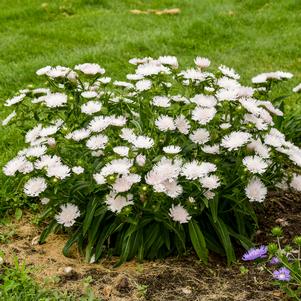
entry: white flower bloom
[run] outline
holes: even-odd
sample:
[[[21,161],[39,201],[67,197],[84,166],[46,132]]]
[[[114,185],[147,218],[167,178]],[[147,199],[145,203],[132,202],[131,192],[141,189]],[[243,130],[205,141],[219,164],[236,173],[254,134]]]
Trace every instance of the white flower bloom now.
[[[166,115],[162,115],[155,121],[155,125],[159,128],[158,129],[162,131],[175,130],[176,128],[175,123],[172,117],[170,117]]]
[[[267,130],[269,126],[269,125],[262,120],[262,119],[255,116],[251,114],[246,114],[245,113],[243,122],[246,124],[251,123],[253,123],[257,129],[261,131],[263,130]]]
[[[164,66],[158,61],[150,61],[144,64],[138,65],[138,68],[136,69],[136,73],[141,75],[146,76],[156,75],[160,73],[169,74],[170,72],[169,68],[168,68]]]
[[[55,155],[53,156],[47,155],[43,155],[36,161],[35,161],[34,165],[36,169],[41,169],[51,167],[49,166],[54,166],[61,165],[61,158]]]
[[[301,83],[299,84],[291,90],[294,92],[295,93],[299,93],[301,90]]]
[[[240,86],[236,88],[236,90],[238,97],[244,97],[249,98],[247,97],[252,97],[255,91],[256,90],[251,87],[248,87]]]
[[[219,178],[215,175],[209,175],[204,177],[199,180],[203,188],[210,190],[213,190],[217,188],[221,185],[220,182]]]
[[[78,70],[87,75],[88,75],[104,74],[106,69],[101,68],[98,64],[84,63],[85,64],[80,64],[75,66],[74,69],[77,70]]]
[[[267,145],[275,147],[280,147],[285,144],[285,136],[280,132],[274,128],[272,128],[269,133],[265,136],[264,143]]]
[[[83,173],[84,172],[84,168],[80,166],[75,166],[72,168],[72,172],[78,175]]]
[[[283,112],[277,108],[276,109],[270,101],[258,101],[259,104],[263,106],[269,111],[273,114],[274,114],[278,116],[283,116]]]
[[[136,138],[136,136],[133,130],[129,128],[123,128],[121,131],[120,137],[125,140],[129,142],[134,141]]]
[[[90,136],[91,132],[87,129],[79,129],[74,131],[68,135],[68,138],[66,137],[68,139],[72,139],[76,141],[80,141],[84,139],[85,139]]]
[[[193,81],[198,81],[202,82],[202,81],[206,80],[206,75],[200,71],[195,69],[188,69],[186,70],[181,72],[179,75],[183,76],[183,78],[189,80],[189,79]]]
[[[4,126],[8,124],[17,114],[16,115],[16,111],[14,111],[6,117],[2,122],[2,126]]]
[[[110,124],[111,122],[111,118],[107,116],[95,116],[90,122],[88,128],[91,132],[100,132],[107,128]]]
[[[230,90],[233,89],[238,90],[240,87],[240,83],[235,80],[227,77],[223,77],[219,79],[218,78],[217,84],[219,87]]]
[[[205,192],[204,193],[205,198],[209,200],[214,199],[215,195],[215,192],[208,190]]]
[[[214,107],[217,103],[217,101],[214,96],[205,95],[201,94],[197,94],[192,98],[190,100],[191,102],[196,104],[201,107],[210,108]]]
[[[34,177],[27,181],[24,186],[24,193],[27,195],[32,197],[36,197],[46,190],[47,186],[47,184],[44,178],[42,177]]]
[[[136,90],[140,91],[144,91],[149,90],[152,86],[152,82],[149,80],[140,80],[138,81],[137,81],[135,86],[136,88]]]
[[[94,91],[85,91],[81,93],[81,96],[84,98],[89,99],[98,97],[98,93]]]
[[[247,111],[256,116],[258,116],[260,112],[259,104],[260,104],[257,100],[250,98],[243,98],[238,101],[241,103],[241,104]]]
[[[138,156],[137,154],[136,161],[136,162],[138,166],[144,166],[146,161],[146,156],[141,154],[139,154]]]
[[[229,150],[229,151],[233,150],[237,150],[240,146],[241,147],[250,141],[251,137],[251,134],[245,132],[237,131],[235,132],[233,132],[223,138],[221,142],[221,146]]]
[[[101,103],[99,102],[93,101],[89,101],[81,106],[81,112],[87,114],[87,115],[91,115],[95,113],[100,111],[102,107]]]
[[[106,203],[110,211],[118,213],[120,213],[123,208],[125,207],[133,204],[132,197],[131,195],[127,195],[125,198],[125,196],[117,195],[114,193],[112,192],[108,195],[107,195],[105,203]]]
[[[171,96],[171,99],[175,102],[183,102],[184,104],[188,104],[189,102],[189,101],[186,97],[179,95],[173,95],[175,96]]]
[[[178,197],[182,194],[183,190],[183,188],[182,186],[178,184],[176,180],[172,179],[173,180],[166,180],[159,184],[154,186],[154,190],[157,192],[163,192],[170,197],[174,199]]]
[[[265,185],[263,184],[259,178],[255,177],[253,177],[249,182],[245,190],[246,195],[250,201],[251,202],[263,202],[265,198],[267,193],[267,189]]]
[[[101,78],[100,78],[96,81],[103,83],[103,84],[107,84],[111,82],[111,78],[109,77],[103,77]]]
[[[237,100],[238,96],[238,94],[237,89],[229,89],[231,90],[225,89],[221,89],[219,90],[218,90],[215,96],[216,96],[219,101],[233,101]]]
[[[222,74],[228,77],[232,78],[236,80],[239,80],[240,78],[239,74],[236,73],[234,69],[226,67],[227,66],[222,65],[218,68],[222,73]]]
[[[175,69],[178,68],[178,61],[176,57],[174,56],[160,56],[158,59],[159,62],[164,65],[168,65]]]
[[[117,159],[113,160],[105,165],[102,169],[100,173],[102,175],[106,177],[106,176],[114,174],[120,174],[120,175],[124,174],[128,174],[130,173],[129,170],[132,166],[134,161],[126,158],[121,158],[123,159]]]
[[[102,149],[104,148],[108,141],[108,137],[104,135],[98,134],[100,135],[92,136],[87,140],[86,145],[89,149],[93,150],[97,150]]]
[[[200,129],[197,129],[190,134],[189,137],[191,141],[197,144],[201,144],[200,145],[204,144],[208,142],[210,138],[210,134],[209,133],[206,129],[202,128],[198,128]]]
[[[231,124],[227,122],[223,123],[221,123],[220,126],[221,129],[227,129],[231,127]]]
[[[43,205],[47,205],[49,203],[50,199],[45,197],[46,198],[43,198],[40,200]]]
[[[67,95],[66,95],[62,93],[51,93],[53,94],[48,94],[44,96],[41,97],[45,103],[47,107],[53,108],[54,107],[60,107],[66,104],[67,102]]]
[[[195,65],[199,68],[201,69],[209,67],[211,62],[210,61],[208,58],[202,57],[196,57],[194,61]]]
[[[290,187],[291,187],[298,191],[301,191],[301,175],[294,174],[290,183]]]
[[[216,165],[212,163],[208,162],[202,162],[202,163],[195,160],[194,161],[187,163],[185,163],[182,167],[181,175],[185,177],[190,180],[195,180],[199,178],[201,178],[208,175],[210,173],[216,171]]]
[[[269,158],[270,154],[269,155],[270,150],[267,146],[262,143],[258,138],[257,140],[253,140],[250,144],[247,145],[247,148],[251,150],[254,150],[257,155],[263,158]]]
[[[180,152],[181,152],[181,147],[173,145],[168,145],[170,146],[163,147],[163,151],[168,154],[176,154]]]
[[[196,107],[192,112],[192,119],[198,122],[199,124],[204,125],[211,121],[215,116],[216,112],[216,110],[214,107],[210,108],[206,108]]]
[[[57,67],[52,67],[44,74],[47,75],[49,77],[54,79],[62,77],[64,78],[68,78],[68,79],[73,81],[74,80],[77,78],[77,74],[74,71],[67,67],[59,66],[55,66]]]
[[[59,163],[58,164],[54,164],[47,166],[47,176],[50,177],[54,177],[58,178],[62,180],[70,176],[70,168],[66,165]]]
[[[155,106],[162,107],[166,108],[171,106],[170,101],[168,97],[164,96],[155,96],[152,101],[152,104]]]
[[[207,153],[208,154],[219,154],[220,152],[219,146],[220,145],[216,144],[211,146],[210,145],[206,145],[201,148],[203,152]]]
[[[127,82],[121,81],[115,81],[114,80],[113,85],[120,87],[123,87],[129,89],[131,89],[135,86],[132,84]]]
[[[140,175],[129,173],[131,174],[125,174],[118,178],[117,178],[115,182],[112,186],[114,192],[119,193],[125,192],[131,189],[132,185],[141,181],[141,176],[138,176]]]
[[[35,169],[34,168],[33,164],[29,161],[27,160],[25,156],[18,156],[14,158],[6,163],[6,164],[3,168],[3,173],[7,176],[15,176],[16,172],[21,172],[19,173],[26,174],[31,172]]]
[[[145,136],[137,136],[131,141],[130,141],[135,147],[141,149],[139,148],[147,149],[151,148],[154,144],[154,140],[152,138]]]
[[[243,163],[251,173],[256,174],[263,174],[266,170],[268,166],[268,165],[261,157],[254,155],[256,156],[247,156],[243,159]]]
[[[130,151],[129,147],[123,146],[117,146],[113,148],[113,151],[117,154],[123,157],[127,157],[129,153],[129,149]]]
[[[99,157],[105,154],[104,153],[102,150],[98,150],[96,151],[92,151],[91,154],[93,157]]]
[[[27,149],[25,149],[25,153],[27,157],[40,157],[46,153],[47,149],[48,148],[44,145],[36,145],[38,146],[31,147]]]
[[[182,224],[183,223],[188,223],[191,218],[191,217],[186,209],[181,205],[176,205],[175,207],[173,204],[169,211],[169,215],[173,220]]]
[[[125,125],[127,121],[126,117],[122,116],[117,116],[113,115],[109,117],[110,119],[109,123],[111,124],[109,125],[121,127]]]
[[[50,71],[52,67],[51,66],[47,66],[42,68],[41,68],[36,71],[36,73],[38,76],[45,75],[46,75],[48,71]]]
[[[190,127],[189,121],[186,119],[184,115],[181,115],[177,117],[174,121],[176,127],[179,131],[180,133],[185,134],[185,135],[189,133]]]
[[[140,80],[144,78],[144,76],[140,74],[127,74],[126,78],[129,80]]]
[[[22,101],[25,98],[26,94],[23,94],[19,95],[7,100],[6,101],[4,105],[7,106],[11,106]]]
[[[66,227],[70,227],[74,225],[76,221],[76,219],[80,216],[80,212],[78,207],[76,205],[69,203],[65,204],[60,206],[61,212],[55,215],[55,218],[58,223],[63,225]]]

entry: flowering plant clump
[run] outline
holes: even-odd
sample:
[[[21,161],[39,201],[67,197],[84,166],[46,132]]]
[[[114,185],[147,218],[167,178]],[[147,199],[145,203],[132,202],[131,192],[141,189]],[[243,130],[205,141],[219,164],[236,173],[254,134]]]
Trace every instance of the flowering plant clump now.
[[[274,284],[278,286],[293,300],[301,300],[301,236],[296,236],[293,240],[293,244],[282,246],[280,240],[283,235],[283,230],[279,227],[272,228],[272,233],[277,239],[276,243],[271,243],[267,246],[261,246],[258,248],[253,248],[246,252],[242,258],[245,261],[251,261],[255,260],[271,275],[274,280]]]
[[[206,262],[208,250],[225,254],[229,263],[235,259],[232,242],[236,241],[247,248],[253,246],[249,239],[257,219],[250,203],[264,201],[269,187],[287,184],[294,189],[301,190],[301,150],[285,139],[285,135],[275,128],[283,116],[282,111],[268,99],[271,87],[279,81],[291,78],[292,74],[279,71],[258,76],[253,79],[254,88],[242,86],[239,81],[240,76],[232,69],[221,65],[215,73],[206,71],[210,64],[207,58],[195,58],[195,68],[180,71],[176,57],[164,56],[158,58],[131,59],[130,63],[136,66],[135,73],[127,75],[127,81],[112,81],[110,77],[104,76],[105,70],[96,64],[81,64],[73,68],[48,66],[37,71],[38,75],[46,78],[49,84],[45,87],[20,90],[18,94],[5,102],[5,106],[14,106],[15,110],[3,121],[4,126],[11,121],[22,129],[28,146],[4,166],[3,170],[6,175],[20,178],[25,196],[39,198],[46,207],[44,215],[50,222],[40,238],[42,243],[50,232],[62,227],[70,228],[70,239],[63,250],[66,255],[72,244],[76,242],[88,261],[98,260],[107,251],[120,256],[120,263],[135,256],[139,258],[155,258],[184,252],[190,243],[200,258]]]

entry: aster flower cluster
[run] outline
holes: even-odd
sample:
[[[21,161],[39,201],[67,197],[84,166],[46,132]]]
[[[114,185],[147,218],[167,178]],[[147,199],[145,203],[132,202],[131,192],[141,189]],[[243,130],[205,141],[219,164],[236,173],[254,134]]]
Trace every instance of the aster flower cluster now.
[[[128,61],[136,67],[134,73],[126,75],[127,81],[112,81],[110,77],[104,77],[105,70],[97,64],[88,63],[77,65],[73,68],[58,66],[47,66],[37,71],[37,75],[46,77],[50,84],[45,88],[33,88],[20,90],[18,94],[5,102],[5,106],[14,106],[14,111],[3,120],[2,126],[15,122],[24,131],[25,141],[28,145],[4,166],[3,171],[7,176],[26,177],[23,192],[30,197],[39,197],[43,204],[52,208],[53,216],[57,223],[68,227],[92,222],[92,217],[102,208],[114,217],[139,221],[146,214],[152,214],[153,222],[160,220],[172,227],[174,223],[183,228],[186,223],[199,227],[203,222],[201,216],[212,214],[214,224],[223,216],[223,211],[230,211],[234,208],[248,215],[250,210],[249,202],[264,202],[268,188],[284,181],[293,189],[301,191],[301,149],[286,140],[284,135],[275,127],[275,118],[282,118],[283,112],[267,98],[271,82],[289,79],[292,74],[279,71],[258,76],[252,79],[256,87],[245,87],[239,82],[240,76],[232,69],[222,65],[215,73],[207,71],[211,62],[208,58],[196,57],[195,67],[180,71],[177,58],[172,56],[162,56],[157,59],[149,58],[135,58]],[[171,249],[165,241],[158,248],[165,247]],[[23,121],[27,113],[32,121]],[[190,233],[200,233],[190,226]]]

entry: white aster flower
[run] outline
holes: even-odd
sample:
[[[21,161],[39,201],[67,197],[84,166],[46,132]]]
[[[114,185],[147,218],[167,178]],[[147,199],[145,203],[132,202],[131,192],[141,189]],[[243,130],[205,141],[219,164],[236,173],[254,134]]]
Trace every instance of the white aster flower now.
[[[113,151],[117,154],[123,157],[127,157],[129,153],[129,149],[130,151],[129,147],[123,146],[117,146],[113,148]]]
[[[81,93],[81,96],[84,98],[89,99],[98,97],[98,93],[94,91],[85,91]]]
[[[85,64],[80,64],[75,66],[74,69],[77,70],[78,70],[87,75],[88,75],[104,74],[106,69],[101,68],[98,64],[90,63],[83,63]]]
[[[66,95],[62,93],[52,93],[41,97],[45,103],[47,107],[53,108],[54,107],[60,107],[66,104],[67,102],[67,95]]]
[[[25,98],[26,94],[23,94],[19,95],[7,100],[6,101],[4,105],[7,106],[11,106],[22,101]]]
[[[131,89],[135,86],[132,84],[127,82],[121,81],[115,81],[114,80],[113,85],[120,87],[123,87],[129,89]]]
[[[36,145],[38,146],[34,146],[27,149],[25,149],[25,155],[28,157],[40,157],[46,153],[47,149],[48,148],[44,145]]]
[[[238,94],[237,89],[221,89],[217,91],[216,96],[219,101],[233,101],[237,100],[238,96]]]
[[[209,200],[214,199],[215,195],[215,192],[208,190],[204,192],[204,194],[205,198]]]
[[[149,80],[140,80],[138,81],[137,81],[135,86],[136,88],[136,90],[140,91],[144,91],[149,90],[152,86],[152,82]]]
[[[141,181],[141,176],[138,176],[140,175],[129,173],[131,174],[125,174],[116,179],[114,185],[113,183],[112,187],[115,193],[120,193],[125,192],[131,189],[132,185]]]
[[[219,178],[215,175],[208,175],[210,176],[206,176],[199,179],[201,180],[199,180],[203,188],[210,190],[213,190],[219,187],[220,186],[220,182]]]
[[[132,197],[131,195],[124,196],[118,195],[116,195],[116,194],[112,192],[108,195],[107,195],[105,203],[106,203],[110,211],[118,213],[120,213],[123,208],[125,207],[133,204]]]
[[[136,136],[135,139],[131,140],[130,142],[137,148],[147,149],[151,148],[154,144],[154,140],[152,138],[145,136]]]
[[[34,177],[27,181],[24,186],[24,193],[27,195],[32,197],[36,197],[46,190],[47,186],[47,184],[44,178],[42,177]]]
[[[259,139],[251,141],[247,146],[248,149],[252,150],[259,156],[263,158],[269,158],[270,154],[269,155],[270,149],[265,145],[259,140]]]
[[[78,129],[80,130],[76,130],[69,134],[67,138],[66,136],[67,139],[72,139],[76,141],[80,141],[84,139],[85,139],[90,136],[91,132],[87,129]]]
[[[249,182],[245,190],[246,195],[250,201],[251,202],[263,202],[265,198],[267,193],[267,189],[266,187],[259,178],[255,177],[253,177]]]
[[[176,128],[175,123],[172,117],[170,117],[166,115],[162,115],[155,121],[155,125],[159,128],[158,129],[162,131],[175,130]]]
[[[185,177],[190,180],[195,180],[199,178],[201,178],[208,175],[210,173],[216,171],[216,165],[212,163],[208,162],[199,162],[195,160],[191,161],[193,162],[185,163],[182,167],[181,175]]]
[[[163,151],[168,154],[179,154],[177,153],[181,152],[181,147],[173,145],[168,145],[170,146],[163,147]]]
[[[89,149],[93,150],[97,150],[102,149],[104,148],[108,141],[108,137],[104,135],[100,134],[99,135],[93,136],[92,136],[87,140],[86,145]]]
[[[4,126],[8,124],[17,114],[16,115],[16,111],[14,111],[6,117],[2,122],[2,126]]]
[[[76,205],[69,203],[65,204],[60,206],[61,212],[55,215],[55,218],[58,223],[65,226],[66,227],[70,227],[74,225],[76,221],[76,219],[80,216],[80,212],[78,207]]]
[[[190,140],[195,143],[200,145],[204,144],[208,142],[210,138],[210,135],[208,131],[204,128],[199,128],[192,132],[189,136]]]
[[[199,68],[201,69],[209,67],[211,62],[210,61],[208,58],[202,57],[196,57],[194,61],[195,65]]]
[[[155,96],[152,101],[152,104],[155,106],[162,107],[166,108],[171,106],[170,101],[168,97],[164,96]]]
[[[236,80],[239,80],[240,78],[239,74],[237,74],[235,70],[231,68],[227,67],[223,65],[222,65],[218,68],[222,73],[222,74],[228,77],[232,78]]]
[[[102,107],[101,103],[96,101],[89,101],[81,106],[81,112],[87,114],[87,115],[91,115],[95,113],[100,111]]]
[[[219,154],[220,152],[219,146],[220,145],[216,144],[211,146],[210,145],[206,145],[201,148],[203,152],[207,153],[208,154]]]
[[[256,155],[252,156],[247,156],[243,159],[243,163],[249,171],[250,172],[254,174],[263,174],[266,170],[268,166],[267,162],[265,161],[260,157]]]
[[[83,173],[84,172],[84,168],[80,166],[75,166],[72,168],[72,172],[78,175]]]
[[[90,122],[88,128],[91,132],[100,132],[107,128],[110,124],[111,122],[111,118],[107,116],[95,116]]]
[[[217,84],[219,87],[230,90],[233,89],[238,90],[240,87],[240,83],[235,80],[227,77],[223,77],[219,79],[218,78]]]
[[[186,70],[181,72],[179,75],[183,76],[183,78],[187,80],[198,81],[202,82],[202,81],[206,80],[206,75],[200,71],[195,69],[188,69]],[[189,82],[188,83],[189,85]]]
[[[189,121],[186,119],[184,115],[181,115],[177,117],[174,121],[176,127],[179,131],[180,133],[185,134],[185,135],[189,133],[190,127]]]
[[[178,61],[176,57],[174,56],[160,56],[158,59],[159,62],[164,65],[168,65],[175,69],[178,68]]]
[[[196,94],[193,98],[190,99],[191,102],[196,104],[201,107],[209,108],[214,107],[217,103],[217,101],[214,96],[200,94]]]
[[[216,110],[214,107],[210,108],[206,108],[196,107],[192,112],[192,119],[198,122],[199,124],[204,125],[211,121],[214,118],[217,111]]]
[[[173,220],[182,224],[183,223],[188,223],[191,218],[191,217],[186,209],[181,205],[176,205],[175,207],[173,204],[169,211],[169,215]]]
[[[229,150],[229,151],[233,150],[237,150],[240,146],[241,147],[250,141],[251,137],[251,134],[244,132],[239,131],[235,131],[224,137],[221,142],[221,146]]]
[[[52,164],[48,166],[47,167],[47,176],[50,177],[55,177],[62,180],[70,176],[70,168],[66,165],[59,163],[55,164]]]
[[[47,66],[42,68],[41,68],[36,71],[36,73],[38,76],[45,75],[46,75],[48,71],[50,71],[52,67],[51,66]]]
[[[140,74],[127,74],[126,78],[129,80],[140,80],[144,78],[144,76]]]
[[[6,163],[6,164],[3,168],[3,173],[7,176],[15,176],[16,172],[21,172],[19,173],[26,174],[31,172],[35,169],[34,168],[33,164],[29,161],[27,160],[25,156],[18,156],[14,158]]]
[[[109,77],[102,77],[103,78],[99,78],[97,81],[102,83],[103,84],[107,84],[111,82],[111,78]]]

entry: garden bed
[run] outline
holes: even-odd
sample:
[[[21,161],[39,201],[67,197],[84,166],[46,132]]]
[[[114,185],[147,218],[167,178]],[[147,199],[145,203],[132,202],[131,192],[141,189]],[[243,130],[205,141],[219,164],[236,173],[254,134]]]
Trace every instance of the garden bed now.
[[[81,295],[84,289],[84,282],[89,282],[94,294],[104,300],[202,300],[206,301],[257,300],[285,300],[284,294],[271,284],[272,279],[267,273],[259,268],[248,268],[248,264],[243,263],[244,270],[241,263],[236,263],[229,267],[225,264],[225,260],[215,255],[211,255],[207,266],[201,264],[193,254],[180,258],[169,258],[165,260],[147,261],[140,264],[134,261],[129,262],[116,269],[111,268],[116,261],[114,258],[106,259],[100,264],[84,264],[74,248],[70,258],[63,257],[61,250],[67,237],[58,234],[50,236],[45,244],[41,245],[35,244],[36,238],[40,233],[38,228],[30,224],[31,215],[27,215],[19,222],[15,224],[15,234],[7,244],[0,245],[3,251],[11,256],[8,260],[12,260],[12,254],[16,255],[21,260],[25,260],[28,266],[33,266],[32,274],[40,282],[47,282],[49,286],[64,291],[68,291]],[[255,240],[259,243],[268,243],[272,239],[269,234],[271,227],[278,225],[283,227],[285,235],[283,239],[284,243],[293,236],[301,233],[301,195],[284,192],[270,194],[262,209],[258,210],[259,220],[259,227]],[[71,267],[73,271],[66,273],[66,267]]]

